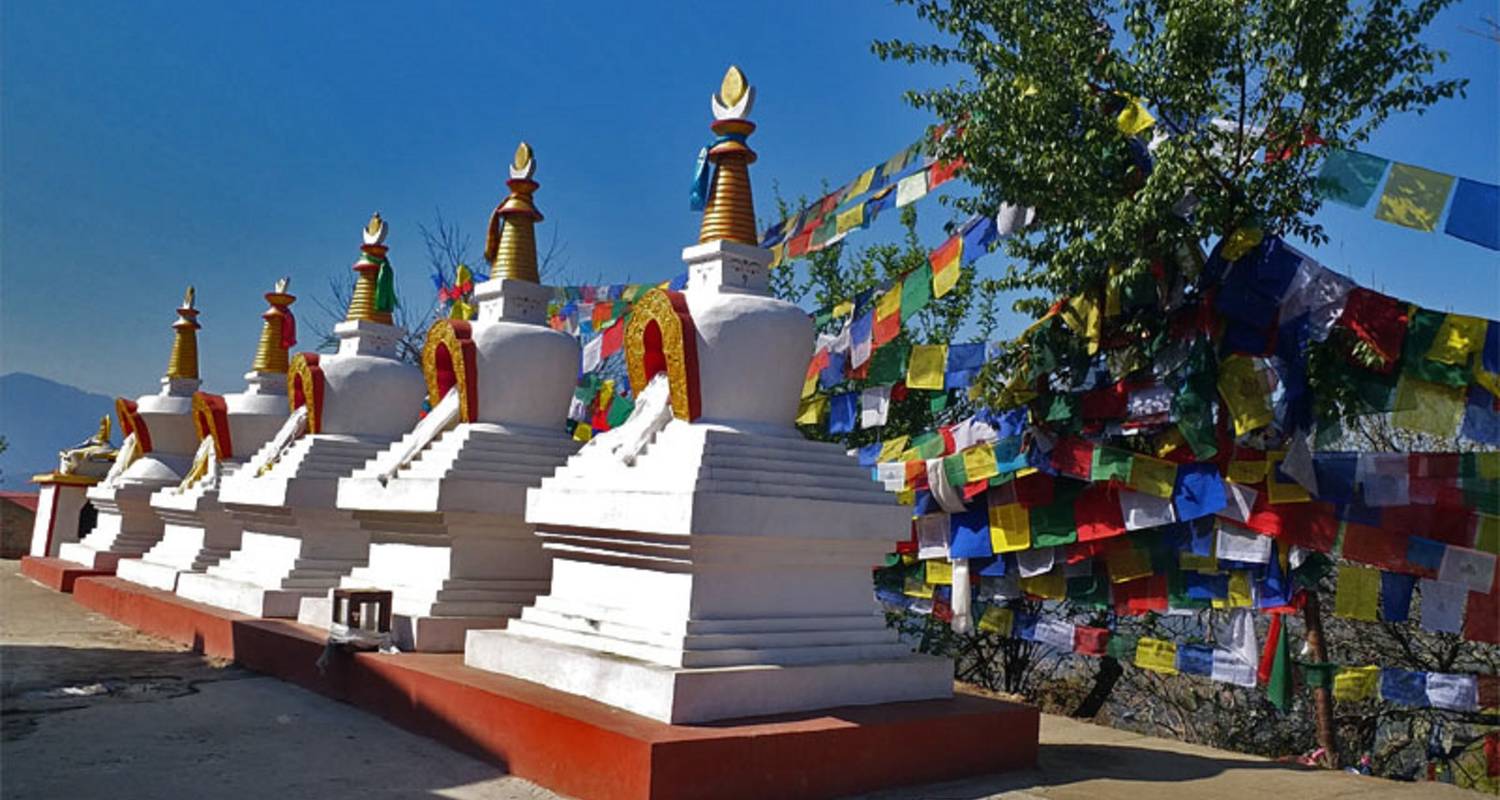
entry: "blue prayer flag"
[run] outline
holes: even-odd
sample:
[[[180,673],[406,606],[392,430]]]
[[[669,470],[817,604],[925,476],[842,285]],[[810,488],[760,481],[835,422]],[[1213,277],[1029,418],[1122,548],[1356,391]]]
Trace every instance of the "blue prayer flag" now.
[[[1481,357],[1481,364],[1486,371],[1494,373],[1500,373],[1500,322],[1494,321],[1488,321],[1484,346]]]
[[[1280,545],[1273,543],[1273,550],[1270,560],[1265,566],[1263,577],[1257,579],[1256,608],[1270,608],[1285,605],[1290,602],[1291,594],[1289,580],[1279,558]]]
[[[1179,464],[1173,500],[1178,519],[1183,522],[1211,515],[1225,508],[1227,504],[1227,495],[1217,465],[1211,463]]]
[[[1450,206],[1445,232],[1450,235],[1493,250],[1500,250],[1500,186],[1480,182],[1465,178],[1459,178]]]
[[[830,400],[829,434],[852,433],[859,413],[859,395],[856,391],[832,396]]]
[[[672,278],[668,286],[669,289],[675,291],[679,291],[686,287],[688,279],[688,275],[685,273]]]
[[[1409,542],[1406,557],[1407,561],[1414,565],[1434,570],[1439,569],[1446,547],[1445,543],[1415,536],[1411,536]]]
[[[845,368],[848,361],[848,352],[828,352],[828,364],[819,372],[819,385],[825,389],[830,388],[844,381],[845,377]]]
[[[981,215],[969,221],[962,232],[963,239],[962,256],[962,264],[967,265],[988,253],[998,233],[995,221],[990,215]]]
[[[1485,445],[1500,445],[1500,415],[1495,406],[1495,397],[1483,388],[1476,385],[1471,387],[1460,433],[1463,438]]]
[[[1012,630],[1012,637],[1030,641],[1035,639],[1035,628],[1038,621],[1037,614],[1017,613],[1014,618]]]
[[[1228,597],[1229,579],[1229,574],[1206,574],[1195,571],[1189,570],[1181,573],[1184,583],[1185,593],[1188,598],[1194,600],[1206,601],[1216,599],[1224,599]]]
[[[977,570],[979,575],[986,577],[1003,577],[1011,567],[1007,563],[1009,559],[1014,559],[1013,555],[1007,554],[997,556]]]
[[[990,535],[987,504],[981,498],[980,502],[971,504],[964,512],[950,514],[950,525],[951,539],[949,548],[950,558],[971,558],[992,556],[993,552]]]
[[[1428,705],[1426,690],[1426,673],[1384,667],[1381,671],[1379,691],[1381,698],[1388,701],[1409,706],[1424,707]]]
[[[918,517],[932,513],[938,513],[942,510],[932,496],[930,491],[924,489],[914,491],[914,501],[913,516]]]
[[[851,324],[850,335],[852,347],[857,347],[863,343],[872,342],[873,320],[874,312],[872,308],[854,319]]]
[[[1356,498],[1356,471],[1358,460],[1358,453],[1320,453],[1313,456],[1313,466],[1320,500],[1337,503],[1352,503]]]
[[[1408,621],[1413,590],[1416,580],[1416,576],[1382,571],[1380,592],[1382,620],[1386,622],[1403,622]]]
[[[1199,644],[1186,644],[1177,646],[1177,668],[1180,673],[1203,676],[1211,676],[1213,668],[1213,651],[1210,646]]]
[[[858,461],[861,466],[871,467],[877,464],[879,454],[884,446],[880,441],[858,448]]]

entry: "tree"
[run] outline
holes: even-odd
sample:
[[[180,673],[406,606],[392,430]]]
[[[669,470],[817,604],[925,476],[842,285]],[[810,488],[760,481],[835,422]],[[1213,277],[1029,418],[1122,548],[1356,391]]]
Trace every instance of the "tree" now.
[[[1340,0],[1242,0],[1236,3],[1183,0],[1087,0],[1046,4],[1032,0],[897,0],[911,4],[939,35],[939,42],[879,41],[872,47],[881,59],[966,67],[971,73],[954,85],[907,93],[910,102],[957,126],[957,134],[944,140],[941,154],[966,160],[965,179],[980,190],[978,197],[957,202],[962,210],[992,212],[1001,201],[1037,210],[1029,235],[1007,240],[1007,252],[1019,262],[1002,281],[1003,288],[1043,291],[1018,307],[1039,314],[1054,297],[1066,297],[1106,279],[1124,286],[1154,266],[1181,264],[1183,254],[1246,227],[1321,243],[1326,237],[1312,216],[1322,202],[1315,173],[1330,149],[1356,147],[1393,113],[1416,111],[1464,92],[1466,80],[1430,78],[1446,55],[1417,40],[1429,21],[1452,0],[1377,0],[1355,8]],[[1147,122],[1144,112],[1156,116],[1150,145],[1135,135]]]

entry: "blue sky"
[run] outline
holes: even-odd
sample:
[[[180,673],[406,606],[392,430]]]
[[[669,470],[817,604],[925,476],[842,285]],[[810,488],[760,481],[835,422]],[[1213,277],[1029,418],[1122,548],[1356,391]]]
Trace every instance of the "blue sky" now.
[[[277,276],[291,274],[304,326],[317,314],[311,301],[357,254],[357,230],[376,208],[391,222],[392,260],[407,300],[430,297],[417,222],[430,222],[437,207],[479,242],[516,142],[525,137],[538,154],[539,205],[565,244],[569,282],[659,281],[681,271],[680,249],[695,239],[697,218],[686,206],[693,157],[708,137],[709,99],[728,63],[740,63],[758,90],[753,178],[761,217],[771,217],[773,183],[788,195],[816,194],[822,181],[837,185],[911,141],[929,119],[901,101],[901,90],[944,82],[949,73],[878,62],[868,51],[872,38],[927,35],[909,9],[879,2],[354,4],[4,3],[0,123],[0,371],[28,371],[95,391],[131,395],[154,390],[170,349],[172,309],[189,281],[199,287],[202,373],[209,391],[237,391],[253,354],[265,292]],[[1329,207],[1319,214],[1334,240],[1317,255],[1368,285],[1430,307],[1500,317],[1500,255],[1440,234],[1420,234],[1373,220],[1372,212]],[[1468,0],[1443,13],[1430,36],[1453,55],[1444,73],[1471,77],[1470,98],[1389,123],[1367,150],[1429,168],[1492,182],[1500,181],[1500,45],[1460,31],[1495,11],[1491,1]],[[923,229],[934,229],[947,210],[928,200]],[[887,219],[855,241],[873,242],[894,232]],[[1001,256],[989,256],[978,269],[1000,269]]]

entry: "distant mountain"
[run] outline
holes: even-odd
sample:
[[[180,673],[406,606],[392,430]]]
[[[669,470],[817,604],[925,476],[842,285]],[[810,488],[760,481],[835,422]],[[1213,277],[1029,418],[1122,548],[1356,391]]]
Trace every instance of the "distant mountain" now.
[[[32,474],[49,471],[57,466],[57,452],[80,442],[95,432],[100,416],[113,413],[113,399],[104,395],[91,393],[27,373],[15,372],[0,376],[0,434],[6,438],[9,447],[0,456],[0,488],[11,490],[25,489]],[[119,446],[121,437],[117,428],[111,437],[115,445]]]

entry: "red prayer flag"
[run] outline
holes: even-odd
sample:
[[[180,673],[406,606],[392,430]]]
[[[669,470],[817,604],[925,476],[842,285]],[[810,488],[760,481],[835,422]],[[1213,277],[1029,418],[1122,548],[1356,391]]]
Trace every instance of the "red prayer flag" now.
[[[1496,581],[1492,586],[1493,591],[1487,594],[1473,591],[1469,592],[1463,629],[1463,639],[1493,644],[1500,644],[1500,561],[1497,561],[1495,577]]]
[[[1084,419],[1123,419],[1127,412],[1128,389],[1122,380],[1112,386],[1083,393],[1081,397],[1080,410]]]
[[[1054,478],[1040,472],[1035,472],[1028,475],[1014,479],[1012,483],[1015,490],[1017,502],[1027,508],[1042,507],[1051,505],[1054,497]]]
[[[604,331],[601,346],[601,357],[606,358],[622,349],[625,324],[618,321]],[[599,430],[596,426],[595,431]]]
[[[936,161],[929,169],[928,184],[929,190],[934,188],[954,178],[957,172],[966,165],[962,158],[949,161]]]
[[[1408,324],[1407,306],[1397,300],[1362,287],[1356,287],[1350,292],[1338,324],[1351,330],[1374,349],[1385,360],[1385,366],[1379,371],[1388,372],[1400,356]]]
[[[1285,523],[1279,536],[1284,542],[1322,553],[1331,552],[1337,540],[1339,521],[1331,504],[1320,502],[1281,504],[1276,508],[1287,509]]]
[[[872,334],[872,347],[877,348],[896,338],[901,329],[901,319],[899,313],[894,313],[887,317],[874,319]]]
[[[929,254],[929,259],[934,277],[949,268],[958,266],[962,250],[963,237],[954,235]]]
[[[1073,437],[1065,437],[1057,441],[1051,455],[1051,464],[1061,474],[1083,480],[1090,480],[1094,445],[1084,439]]]
[[[1074,650],[1078,653],[1088,655],[1096,655],[1101,656],[1106,654],[1108,642],[1110,637],[1110,631],[1105,628],[1082,626],[1075,626]]]
[[[1168,587],[1166,574],[1149,577],[1113,584],[1112,588],[1117,615],[1138,615],[1153,611],[1166,611],[1168,607]]]
[[[1118,495],[1115,489],[1107,484],[1097,483],[1090,485],[1080,493],[1075,503],[1075,522],[1079,541],[1099,540],[1121,535],[1126,532]]]
[[[1406,572],[1408,567],[1406,557],[1410,536],[1405,533],[1391,531],[1350,521],[1345,523],[1341,556],[1348,560],[1380,567],[1387,570]]]

